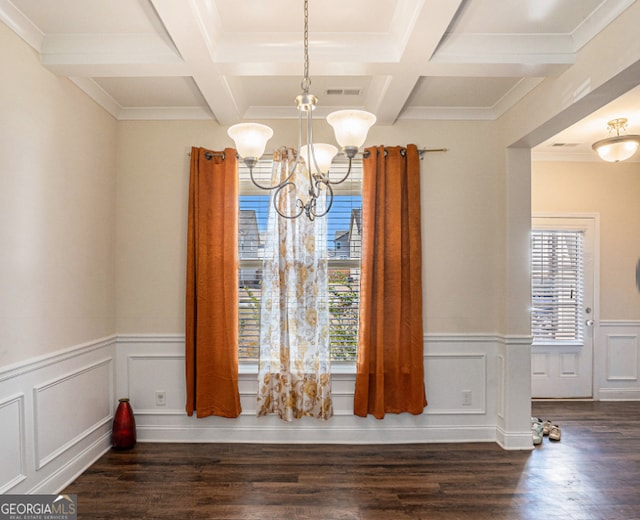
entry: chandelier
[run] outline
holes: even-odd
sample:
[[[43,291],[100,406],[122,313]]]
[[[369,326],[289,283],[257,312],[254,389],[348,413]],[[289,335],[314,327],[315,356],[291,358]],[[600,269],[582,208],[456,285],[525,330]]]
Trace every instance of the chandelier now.
[[[283,218],[295,219],[304,213],[310,220],[327,215],[333,203],[333,186],[344,182],[351,172],[352,161],[365,140],[369,129],[376,121],[376,116],[366,111],[349,109],[333,112],[327,116],[327,122],[333,127],[336,139],[348,161],[348,170],[340,179],[332,180],[329,174],[331,164],[338,151],[334,145],[313,142],[313,112],[319,100],[309,91],[311,83],[309,74],[308,33],[308,0],[304,0],[304,76],[301,82],[301,92],[295,99],[298,115],[298,151],[294,164],[287,177],[277,184],[264,186],[255,180],[253,170],[264,153],[267,141],[273,136],[273,130],[266,125],[255,123],[242,123],[231,126],[226,133],[234,140],[237,153],[249,169],[251,182],[261,190],[274,190],[273,200],[274,208]],[[279,208],[278,199],[284,193],[290,193],[290,189],[296,192],[296,212],[292,214],[283,214]],[[305,186],[297,186],[292,179],[294,173],[302,168],[306,173]],[[326,204],[317,205],[317,200],[326,191]],[[307,143],[303,146],[303,133]]]
[[[617,118],[608,122],[608,132],[616,130],[616,136],[603,139],[596,142],[591,146],[604,161],[615,162],[623,161],[634,155],[638,148],[640,143],[640,135],[620,135],[620,129],[627,129],[627,118]]]

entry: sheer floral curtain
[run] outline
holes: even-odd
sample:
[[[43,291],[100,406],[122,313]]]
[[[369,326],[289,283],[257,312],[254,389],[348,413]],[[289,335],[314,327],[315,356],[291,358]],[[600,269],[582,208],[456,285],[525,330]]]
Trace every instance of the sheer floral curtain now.
[[[287,219],[279,216],[270,203],[263,270],[257,415],[277,414],[281,419],[289,421],[307,416],[328,420],[333,414],[331,394],[329,315],[327,248],[327,218],[319,218],[311,221],[304,215],[296,219]],[[295,164],[295,150],[283,148],[274,153],[272,180],[275,185],[287,176]],[[295,193],[291,190],[278,198],[280,211],[284,214],[297,214]],[[303,185],[307,174],[303,166],[299,166],[291,179]],[[318,204],[325,204],[321,198]]]
[[[359,336],[354,412],[358,417],[372,414],[381,420],[386,413],[402,413],[421,414],[426,405],[423,357],[421,212],[420,207],[420,158],[415,144],[405,147],[372,147],[363,161],[363,227],[361,272]]]
[[[186,368],[186,412],[191,416],[195,411],[198,418],[213,415],[234,418],[241,413],[238,385],[238,258],[237,235],[238,213],[238,183],[236,151],[230,148],[220,153],[194,147],[191,151],[188,222],[185,354]]]

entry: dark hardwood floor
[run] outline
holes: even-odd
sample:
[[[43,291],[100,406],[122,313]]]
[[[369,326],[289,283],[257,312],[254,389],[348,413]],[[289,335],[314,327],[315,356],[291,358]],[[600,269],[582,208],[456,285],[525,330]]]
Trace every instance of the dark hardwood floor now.
[[[79,518],[124,519],[355,519],[362,520],[447,519],[624,520],[640,519],[640,402],[534,402],[533,415],[554,420],[562,428],[562,441],[554,442],[545,437],[543,443],[530,452],[506,452],[495,444],[345,445],[166,444],[138,443],[133,450],[108,452],[63,492],[78,494]]]

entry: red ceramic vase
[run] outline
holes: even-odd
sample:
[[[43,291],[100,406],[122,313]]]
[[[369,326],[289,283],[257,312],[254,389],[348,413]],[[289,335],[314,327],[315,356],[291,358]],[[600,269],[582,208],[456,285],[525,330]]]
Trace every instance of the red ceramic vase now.
[[[112,435],[112,447],[118,449],[128,449],[133,447],[136,442],[136,432],[134,415],[128,398],[119,399],[119,404],[114,417]]]

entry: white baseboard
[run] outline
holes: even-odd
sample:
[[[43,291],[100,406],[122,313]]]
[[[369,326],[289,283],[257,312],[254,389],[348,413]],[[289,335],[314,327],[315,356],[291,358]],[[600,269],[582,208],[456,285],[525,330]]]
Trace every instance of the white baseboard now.
[[[283,429],[276,427],[272,428],[234,427],[216,427],[153,426],[155,427],[137,427],[138,442],[225,443],[277,444],[285,442],[289,444],[356,444],[360,445],[375,444],[389,444],[391,438],[393,444],[451,443],[476,442],[496,442],[496,427],[442,427],[420,428],[379,427],[368,430],[334,427],[328,432],[324,429],[296,429],[294,434],[283,434]]]
[[[496,441],[504,450],[533,450],[533,440],[531,432],[523,433],[508,433],[500,428],[496,428],[497,437]]]

